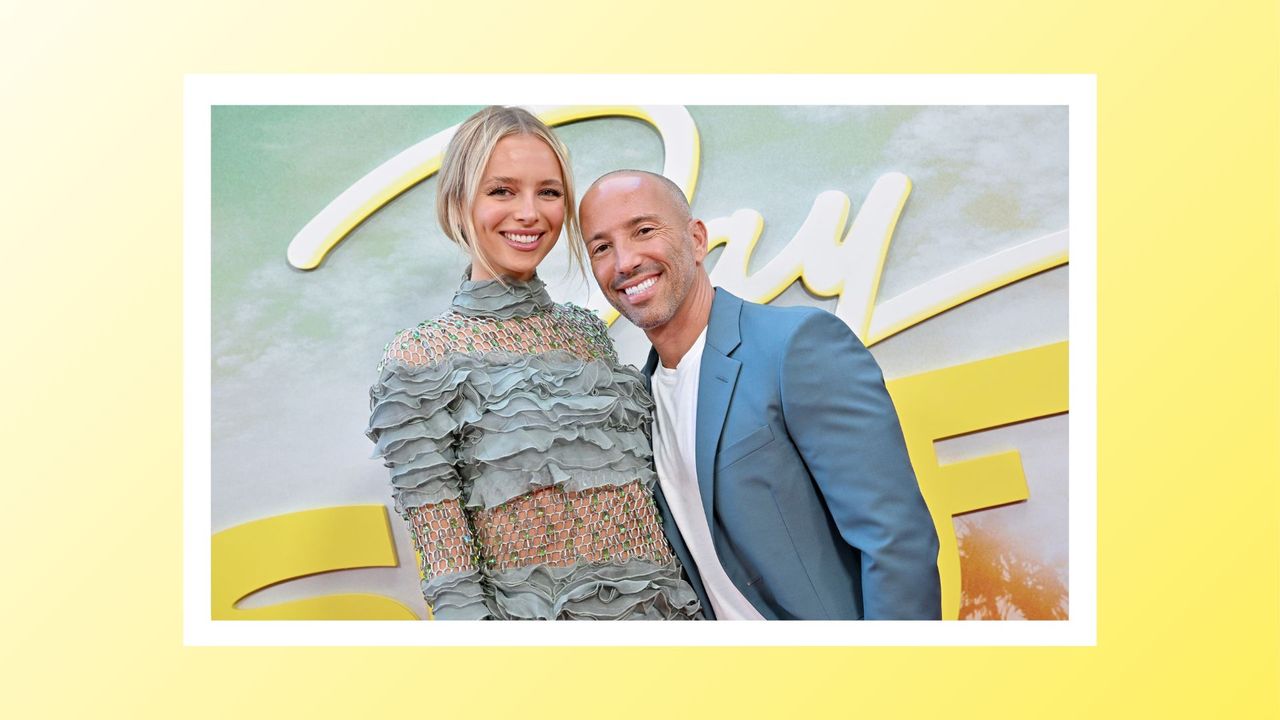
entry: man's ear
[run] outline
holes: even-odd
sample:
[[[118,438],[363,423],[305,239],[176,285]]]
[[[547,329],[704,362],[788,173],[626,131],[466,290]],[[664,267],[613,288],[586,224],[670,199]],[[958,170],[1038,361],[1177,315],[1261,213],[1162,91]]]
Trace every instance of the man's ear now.
[[[700,265],[707,255],[707,249],[708,241],[706,228],[704,224],[701,220],[694,218],[689,221],[688,230],[689,234],[693,240],[695,261]]]

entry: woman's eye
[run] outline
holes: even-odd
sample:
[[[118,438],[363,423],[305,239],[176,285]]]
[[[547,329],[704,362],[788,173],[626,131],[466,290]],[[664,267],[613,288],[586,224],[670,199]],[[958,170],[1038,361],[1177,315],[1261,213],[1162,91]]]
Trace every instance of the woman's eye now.
[[[561,198],[563,194],[560,190],[552,188],[546,188],[541,191],[541,194],[545,197],[557,198]]]
[[[488,191],[487,195],[492,196],[506,196],[512,194],[510,189],[506,187],[495,187]]]

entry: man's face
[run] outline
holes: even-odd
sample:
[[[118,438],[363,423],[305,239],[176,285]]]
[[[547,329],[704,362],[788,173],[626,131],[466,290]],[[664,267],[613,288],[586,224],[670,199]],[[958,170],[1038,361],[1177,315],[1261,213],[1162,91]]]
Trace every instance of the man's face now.
[[[641,176],[623,175],[603,180],[584,196],[580,212],[582,231],[594,275],[604,295],[617,310],[639,328],[647,330],[669,323],[680,309],[694,284],[706,251],[705,229],[700,221],[688,219],[656,181]]]

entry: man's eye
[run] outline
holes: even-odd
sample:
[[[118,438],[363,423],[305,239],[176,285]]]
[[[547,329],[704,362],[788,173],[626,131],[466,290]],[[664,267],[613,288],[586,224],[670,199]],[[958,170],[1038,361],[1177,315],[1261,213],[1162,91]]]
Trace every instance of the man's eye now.
[[[596,245],[591,249],[590,254],[593,256],[597,256],[611,247],[605,243],[601,243]]]
[[[646,235],[652,232],[655,228],[648,226],[644,226],[639,228],[637,232],[638,235]]]

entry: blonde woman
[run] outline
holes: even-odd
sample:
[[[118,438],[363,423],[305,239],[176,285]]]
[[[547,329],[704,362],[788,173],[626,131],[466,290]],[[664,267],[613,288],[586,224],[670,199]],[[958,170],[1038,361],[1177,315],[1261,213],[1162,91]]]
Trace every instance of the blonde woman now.
[[[552,302],[535,270],[564,232],[580,265],[583,251],[575,214],[572,177],[565,148],[545,124],[521,108],[489,107],[464,121],[448,146],[439,177],[437,212],[445,234],[469,253],[470,262],[450,309],[397,335],[386,348],[371,395],[369,435],[390,471],[394,505],[410,529],[420,565],[423,594],[436,619],[692,619],[700,616],[698,604],[662,532],[653,499],[654,476],[648,431],[652,403],[640,373],[619,363],[604,326],[591,310]]]

